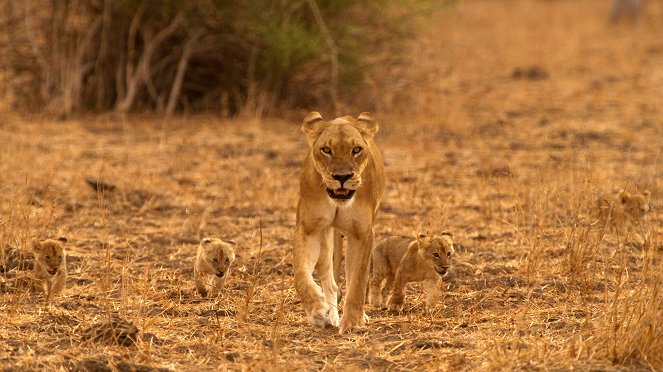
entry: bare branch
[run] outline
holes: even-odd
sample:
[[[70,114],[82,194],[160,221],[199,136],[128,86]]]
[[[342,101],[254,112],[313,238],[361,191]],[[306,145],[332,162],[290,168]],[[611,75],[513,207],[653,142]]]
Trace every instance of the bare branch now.
[[[166,109],[166,115],[171,116],[174,112],[179,95],[181,91],[185,73],[187,69],[189,60],[193,52],[193,47],[198,41],[201,35],[201,32],[196,32],[188,39],[183,49],[182,55],[178,64],[177,71],[169,97]]]
[[[330,82],[331,86],[330,91],[333,107],[336,115],[339,115],[338,104],[338,73],[339,69],[338,52],[338,48],[335,43],[332,36],[325,23],[319,8],[315,0],[307,0],[316,21],[321,32],[325,38],[327,44],[330,51],[331,59],[331,75]]]
[[[151,59],[154,53],[159,47],[161,43],[171,36],[177,29],[183,21],[183,14],[180,12],[170,24],[165,28],[159,31],[155,37],[148,41],[146,39],[146,45],[142,53],[138,63],[138,70],[128,83],[127,90],[127,94],[122,101],[119,101],[116,107],[116,111],[124,113],[128,112],[131,108],[134,102],[136,95],[143,84],[149,79]],[[126,62],[130,65],[130,60]]]
[[[48,63],[46,59],[40,49],[35,36],[31,16],[30,1],[27,0],[24,2],[25,6],[25,18],[24,18],[27,37],[34,55],[43,72],[47,77],[50,73],[50,68]],[[46,79],[48,82],[48,78]]]

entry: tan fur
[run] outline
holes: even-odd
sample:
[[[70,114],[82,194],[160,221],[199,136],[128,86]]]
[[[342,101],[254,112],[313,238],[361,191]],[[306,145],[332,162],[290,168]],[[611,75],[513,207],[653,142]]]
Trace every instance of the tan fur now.
[[[446,275],[451,264],[451,259],[454,252],[452,235],[444,231],[440,236],[430,237],[421,236],[417,239],[404,237],[391,237],[384,239],[377,243],[373,250],[372,259],[373,267],[369,293],[369,303],[376,307],[382,308],[386,305],[391,310],[401,310],[403,306],[405,285],[410,282],[425,281],[425,289],[427,293],[427,307],[433,307],[437,301],[442,276]]]
[[[222,288],[231,271],[231,266],[235,259],[235,253],[232,243],[225,242],[216,238],[207,238],[202,239],[198,247],[194,268],[194,279],[197,290],[202,297],[206,297],[209,292],[210,277],[213,282],[212,288],[218,295]]]
[[[642,193],[630,193],[624,190],[620,190],[615,192],[605,194],[600,197],[597,204],[600,222],[605,226],[607,224],[612,230],[619,230],[630,229],[643,220],[650,209],[650,204],[651,192],[647,190]]]
[[[66,253],[63,245],[68,241],[64,238],[48,239],[41,241],[37,239],[32,239],[32,246],[34,254],[34,265],[32,286],[35,291],[44,292],[45,300],[48,304],[52,297],[60,293],[66,285],[67,274],[66,265]]]
[[[293,237],[294,283],[303,305],[309,322],[314,326],[323,327],[328,324],[339,327],[339,333],[364,325],[368,318],[364,312],[364,307],[368,276],[370,255],[373,243],[373,225],[384,188],[384,172],[382,158],[372,138],[378,130],[378,125],[370,114],[362,113],[355,119],[347,115],[327,122],[316,111],[306,115],[302,126],[309,148],[303,162],[300,180],[300,195],[297,210],[297,222]],[[339,319],[337,304],[339,294],[333,266],[339,267],[342,248],[340,241],[341,234],[347,239],[346,260],[347,291],[342,318]],[[316,284],[312,276],[314,269],[318,272],[321,285]],[[338,199],[339,196],[351,196],[351,199]]]

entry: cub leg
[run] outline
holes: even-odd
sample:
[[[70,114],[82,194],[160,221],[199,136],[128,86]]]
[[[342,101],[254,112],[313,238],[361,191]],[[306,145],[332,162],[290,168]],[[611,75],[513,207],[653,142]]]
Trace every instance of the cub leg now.
[[[203,297],[207,297],[208,291],[204,278],[202,274],[198,272],[197,268],[194,268],[194,279],[196,288],[199,294]]]
[[[389,272],[388,264],[382,252],[375,250],[374,249],[372,257],[372,269],[368,301],[374,307],[382,308],[385,304],[384,291],[382,285],[386,276],[389,284]],[[387,286],[385,283],[385,289]]]
[[[393,284],[393,289],[391,295],[388,300],[387,308],[392,311],[401,311],[403,307],[405,294],[405,285],[407,282],[404,273],[399,268],[396,272]]]
[[[440,296],[440,286],[442,285],[442,281],[439,277],[434,279],[429,279],[425,281],[424,286],[424,290],[427,296],[427,302],[426,302],[428,310],[432,310],[439,300]]]

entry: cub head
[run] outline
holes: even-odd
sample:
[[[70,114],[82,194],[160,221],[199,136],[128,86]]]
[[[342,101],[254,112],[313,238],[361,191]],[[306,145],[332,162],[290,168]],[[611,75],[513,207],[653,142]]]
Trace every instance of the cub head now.
[[[441,276],[446,275],[450,267],[453,254],[454,254],[453,241],[451,233],[444,231],[439,236],[429,237],[421,234],[417,239],[419,246],[418,253],[422,259],[430,265],[433,270]]]
[[[644,216],[649,212],[650,208],[649,204],[651,196],[651,192],[647,190],[640,194],[640,193],[631,194],[631,193],[622,190],[620,193],[620,201],[622,205],[624,212],[634,218],[640,218]]]
[[[55,239],[48,239],[41,241],[36,238],[32,240],[32,244],[34,255],[36,262],[40,264],[41,267],[44,267],[47,273],[52,276],[57,274],[62,264],[65,257],[64,245],[67,241],[67,239],[63,237]]]
[[[322,116],[317,112],[311,112],[305,118],[302,125],[302,129],[311,148],[313,162],[316,170],[321,175],[323,187],[330,198],[338,202],[345,202],[352,199],[356,191],[362,184],[362,173],[372,155],[370,151],[368,143],[378,131],[379,127],[370,113],[362,113],[356,119],[349,116],[340,117],[328,122],[323,120]]]
[[[231,265],[235,259],[235,254],[233,246],[235,244],[222,241],[221,239],[215,238],[203,238],[200,245],[203,249],[203,258],[208,265],[214,270],[214,275],[220,278],[224,277],[228,272]]]

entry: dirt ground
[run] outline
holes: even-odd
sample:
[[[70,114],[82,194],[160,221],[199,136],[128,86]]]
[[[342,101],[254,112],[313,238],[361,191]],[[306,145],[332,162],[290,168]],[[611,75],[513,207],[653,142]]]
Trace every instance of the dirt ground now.
[[[451,230],[458,245],[452,275],[445,281],[443,300],[429,313],[419,284],[409,286],[405,312],[397,314],[365,307],[372,321],[364,328],[340,337],[335,329],[316,329],[308,325],[292,283],[291,235],[294,227],[300,162],[307,146],[298,126],[306,112],[293,113],[291,119],[220,119],[213,115],[165,120],[157,116],[89,117],[58,121],[45,117],[5,113],[0,118],[0,246],[3,252],[0,276],[0,364],[3,370],[281,370],[285,369],[366,370],[663,370],[663,215],[660,198],[663,193],[663,3],[650,0],[644,16],[632,23],[610,25],[608,1],[489,1],[465,1],[435,12],[407,47],[409,60],[374,78],[386,87],[374,104],[382,128],[376,139],[384,155],[388,183],[376,225],[376,237]],[[62,235],[68,237],[68,283],[63,295],[49,307],[27,290],[30,238]],[[203,300],[193,289],[192,272],[197,242],[206,235],[236,240],[238,244],[236,267],[221,297]],[[618,188],[652,192],[652,210],[641,223],[626,231],[606,229],[594,216],[598,195]],[[126,347],[92,337],[93,325],[119,315],[138,329],[136,340]],[[114,185],[114,190],[95,192],[85,180],[92,178]],[[358,107],[347,113],[355,115],[366,109]]]

